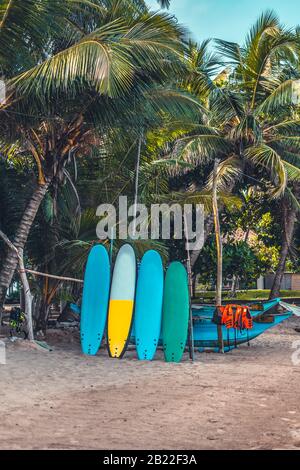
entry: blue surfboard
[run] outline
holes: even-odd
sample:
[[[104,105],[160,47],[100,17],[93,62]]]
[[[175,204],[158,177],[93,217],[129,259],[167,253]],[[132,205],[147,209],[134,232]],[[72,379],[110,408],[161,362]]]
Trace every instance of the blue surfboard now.
[[[107,319],[110,285],[110,263],[107,251],[103,245],[97,245],[91,251],[89,255],[85,271],[83,295],[81,313],[81,343],[83,353],[89,355],[96,355],[100,347],[105,329]]]
[[[153,360],[156,352],[161,331],[163,298],[164,280],[164,271],[161,256],[155,251],[151,250],[146,253],[142,260],[139,271],[136,296],[135,315],[135,329],[136,347],[139,360]]]

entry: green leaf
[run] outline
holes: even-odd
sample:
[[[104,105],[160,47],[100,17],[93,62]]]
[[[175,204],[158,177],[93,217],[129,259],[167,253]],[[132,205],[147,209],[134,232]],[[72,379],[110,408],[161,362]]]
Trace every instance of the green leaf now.
[[[272,113],[279,112],[280,108],[294,105],[293,104],[293,92],[294,80],[288,80],[278,86],[258,107],[255,112],[256,114],[265,113]]]
[[[274,197],[278,197],[285,191],[287,183],[287,175],[284,163],[281,158],[279,154],[273,149],[265,144],[262,144],[258,146],[249,147],[245,152],[245,157],[249,159],[252,163],[256,165],[261,166],[269,170],[271,176],[277,188],[273,193]]]

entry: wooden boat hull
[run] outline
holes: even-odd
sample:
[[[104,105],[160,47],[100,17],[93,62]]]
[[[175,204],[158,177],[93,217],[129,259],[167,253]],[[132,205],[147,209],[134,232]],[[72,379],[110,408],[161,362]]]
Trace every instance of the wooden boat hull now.
[[[291,317],[292,313],[288,311],[281,315],[275,311],[280,302],[280,298],[269,301],[250,305],[250,309],[253,320],[253,328],[250,330],[243,330],[227,329],[224,325],[222,328],[225,351],[226,352],[242,344],[250,342],[271,328],[276,326]],[[215,307],[211,306],[193,306],[194,332],[194,345],[202,352],[207,349],[218,351],[218,339],[217,326],[212,321]]]
[[[222,327],[224,343],[225,348],[230,349],[234,348],[242,344],[250,342],[271,328],[276,326],[291,317],[291,314],[276,314],[268,316],[269,322],[258,321],[254,319],[253,328],[254,329],[241,331],[232,329],[228,329],[224,326]],[[195,346],[199,348],[201,352],[205,349],[218,349],[218,341],[217,326],[212,323],[196,323],[194,325],[194,336]]]
[[[275,327],[292,316],[292,312],[277,313],[276,311],[281,299],[274,299],[274,300],[257,304],[250,305],[250,309],[253,320],[253,329],[240,331],[232,329],[228,330],[224,325],[222,328],[225,350],[227,352],[242,344],[248,343],[261,335],[271,328]],[[218,352],[218,340],[217,325],[212,322],[215,307],[207,305],[193,305],[193,321],[194,343],[195,347],[201,352],[208,350]],[[162,346],[162,336],[158,345]],[[134,341],[135,332],[133,330],[133,336],[132,341]]]

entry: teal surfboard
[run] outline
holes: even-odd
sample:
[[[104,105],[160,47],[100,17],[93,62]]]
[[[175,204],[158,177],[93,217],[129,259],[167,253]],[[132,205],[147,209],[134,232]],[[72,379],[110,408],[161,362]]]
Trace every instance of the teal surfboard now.
[[[83,353],[89,355],[96,355],[100,347],[105,329],[107,319],[110,285],[110,264],[107,251],[103,245],[98,245],[93,247],[89,255],[85,271],[83,295],[81,311],[81,343]]]
[[[187,341],[190,304],[189,297],[188,278],[187,271],[181,262],[173,262],[169,267],[166,275],[164,293],[163,312],[162,331],[162,335],[165,359],[168,362],[180,362],[183,356]]]
[[[153,360],[156,352],[161,331],[164,281],[164,271],[161,256],[155,251],[151,250],[145,254],[141,262],[138,277],[135,308],[135,336],[137,353],[139,360]]]

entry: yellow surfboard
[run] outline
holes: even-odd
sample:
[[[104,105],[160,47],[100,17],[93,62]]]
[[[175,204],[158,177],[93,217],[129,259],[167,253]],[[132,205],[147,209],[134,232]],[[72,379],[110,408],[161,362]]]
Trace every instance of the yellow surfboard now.
[[[122,358],[126,351],[131,331],[133,319],[136,282],[136,257],[133,248],[127,244],[120,249],[115,264],[112,282],[109,306],[108,321],[108,348],[110,356],[114,358]]]

